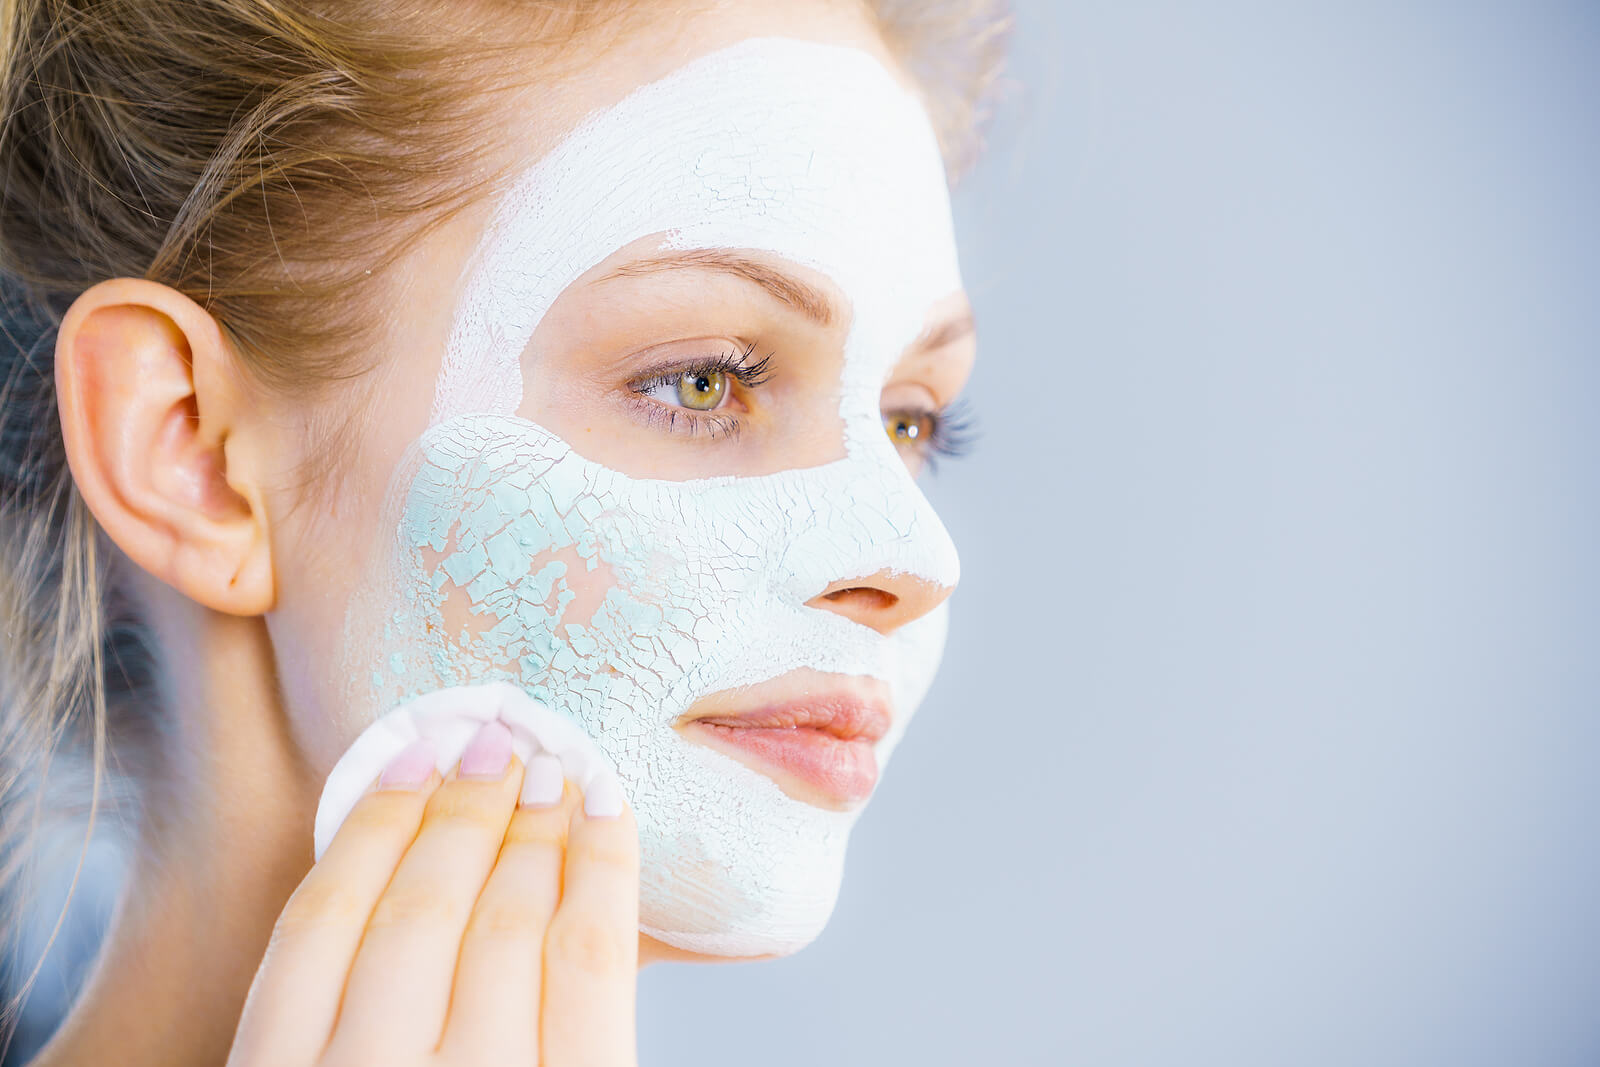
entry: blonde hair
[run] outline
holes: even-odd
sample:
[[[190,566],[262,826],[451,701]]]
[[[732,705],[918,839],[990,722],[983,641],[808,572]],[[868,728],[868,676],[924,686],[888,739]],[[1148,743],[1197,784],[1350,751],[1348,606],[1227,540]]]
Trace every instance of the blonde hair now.
[[[378,0],[359,5],[308,0],[0,0],[0,281],[6,288],[0,344],[0,846],[0,894],[8,928],[0,928],[0,950],[13,942],[28,859],[51,762],[59,753],[88,779],[86,850],[109,767],[136,783],[141,747],[160,742],[153,650],[108,568],[109,546],[76,491],[64,459],[54,395],[54,332],[70,301],[97,281],[120,276],[151,278],[190,296],[215,317],[263,388],[306,388],[362,374],[350,355],[374,325],[370,309],[347,294],[371,290],[366,265],[385,263],[480,192],[488,179],[472,133],[474,75],[497,37],[458,12],[503,17],[505,7],[530,20],[528,42],[550,54],[614,16],[649,11],[639,0],[504,0],[433,6]],[[980,115],[1003,51],[1003,0],[868,0],[887,40],[923,87],[954,174],[974,158]],[[0,1017],[0,1045],[43,963],[41,955]],[[441,33],[439,9],[452,9],[451,32]]]

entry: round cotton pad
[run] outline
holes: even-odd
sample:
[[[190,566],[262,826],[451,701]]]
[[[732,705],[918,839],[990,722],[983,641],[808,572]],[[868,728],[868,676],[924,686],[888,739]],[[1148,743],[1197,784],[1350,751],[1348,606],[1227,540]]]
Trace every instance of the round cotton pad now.
[[[532,698],[511,683],[495,683],[436,690],[393,709],[366,728],[334,766],[324,786],[315,819],[314,856],[318,861],[361,796],[396,756],[416,739],[426,737],[434,744],[437,768],[442,776],[457,763],[462,753],[482,724],[499,719],[512,733],[514,754],[526,765],[535,753],[548,753],[559,760],[566,778],[576,783],[584,792],[586,813],[592,816],[620,815],[625,797],[612,762],[577,724]]]

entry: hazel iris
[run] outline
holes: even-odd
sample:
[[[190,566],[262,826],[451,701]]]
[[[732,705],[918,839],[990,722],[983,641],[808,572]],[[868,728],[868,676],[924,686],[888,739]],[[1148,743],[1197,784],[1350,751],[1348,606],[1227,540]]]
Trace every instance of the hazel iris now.
[[[912,447],[928,443],[934,435],[934,417],[927,414],[897,413],[886,417],[884,421],[886,431],[892,442],[898,447]]]
[[[719,407],[727,390],[727,373],[722,371],[705,371],[682,375],[677,384],[678,399],[682,405],[692,410],[709,411]]]

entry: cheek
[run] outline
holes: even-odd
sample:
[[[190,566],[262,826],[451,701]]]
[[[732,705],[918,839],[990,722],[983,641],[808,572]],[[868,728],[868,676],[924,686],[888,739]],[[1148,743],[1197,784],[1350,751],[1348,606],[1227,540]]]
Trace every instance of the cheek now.
[[[527,423],[516,434],[477,436],[465,424],[430,434],[411,473],[388,578],[373,584],[394,590],[393,607],[381,618],[369,669],[380,708],[434,689],[501,679],[519,684],[536,700],[580,714],[608,704],[624,682],[673,681],[662,632],[668,621],[685,622],[666,608],[657,586],[682,584],[682,560],[661,546],[657,524],[618,529],[631,512],[620,504],[609,476],[569,453],[566,444]]]
[[[570,641],[581,627],[589,628],[619,580],[609,565],[582,554],[575,544],[537,548],[513,569],[495,566],[486,556],[467,549],[435,552],[423,547],[422,594],[436,605],[436,625],[445,645],[463,653],[494,658],[496,642],[504,646],[502,653],[510,650],[515,638],[525,645],[537,635],[552,643]],[[517,542],[535,542],[531,531],[517,535]],[[537,522],[530,514],[521,523],[537,528]]]

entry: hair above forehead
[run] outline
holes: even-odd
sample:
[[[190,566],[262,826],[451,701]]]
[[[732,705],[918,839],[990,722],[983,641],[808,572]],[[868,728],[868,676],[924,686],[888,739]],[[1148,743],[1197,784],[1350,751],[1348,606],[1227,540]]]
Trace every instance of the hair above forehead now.
[[[869,0],[869,6],[882,28],[886,41],[921,87],[952,177],[959,177],[975,162],[982,150],[982,136],[1001,77],[1012,24],[1008,0]]]
[[[370,324],[348,297],[421,232],[472,200],[491,177],[489,140],[476,135],[485,104],[481,58],[531,48],[557,66],[570,45],[597,31],[627,32],[628,15],[649,16],[651,5],[633,0],[482,0],[462,4],[336,3],[307,0],[11,0],[3,5],[4,51],[0,87],[0,270],[21,281],[52,317],[93,282],[116,276],[146,277],[171,285],[208,307],[238,343],[248,367],[266,382],[303,383],[347,376],[344,355]],[[860,0],[922,91],[952,175],[970,163],[1004,46],[1003,0]]]

